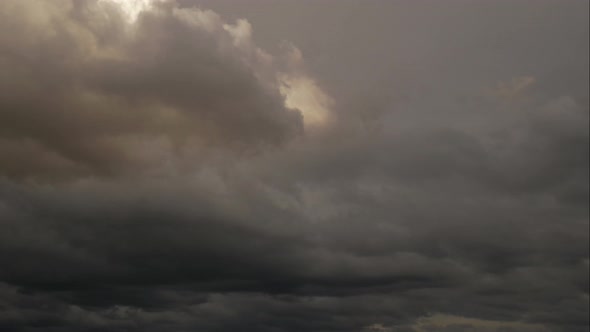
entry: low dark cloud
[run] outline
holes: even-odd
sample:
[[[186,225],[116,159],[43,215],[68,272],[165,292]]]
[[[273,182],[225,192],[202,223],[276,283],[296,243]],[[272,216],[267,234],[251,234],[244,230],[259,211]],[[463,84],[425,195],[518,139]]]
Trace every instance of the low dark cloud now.
[[[499,82],[478,71],[478,80],[447,78],[457,84],[428,95],[429,87],[414,85],[423,75],[417,72],[401,95],[382,84],[366,95],[363,81],[358,83],[359,94],[345,94],[354,82],[336,83],[328,65],[316,78],[305,53],[286,42],[275,52],[264,51],[255,40],[256,27],[244,20],[232,23],[187,1],[157,3],[132,18],[110,1],[8,1],[0,2],[0,69],[5,73],[0,82],[0,331],[286,331],[350,332],[499,331],[539,332],[586,331],[588,327],[588,171],[589,163],[588,102],[577,77],[559,76],[560,66],[547,69],[572,89],[565,91],[543,81],[546,59],[527,75],[516,71]],[[455,52],[471,47],[467,37],[460,36]],[[307,8],[315,5],[277,3],[273,6]],[[521,11],[508,23],[518,27]],[[402,78],[409,73],[391,66]]]

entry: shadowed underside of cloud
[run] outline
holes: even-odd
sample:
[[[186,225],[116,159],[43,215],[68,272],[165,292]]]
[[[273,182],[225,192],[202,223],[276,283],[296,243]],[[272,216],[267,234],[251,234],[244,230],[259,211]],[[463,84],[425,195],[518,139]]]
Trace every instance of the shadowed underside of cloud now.
[[[155,2],[132,17],[112,1],[7,1],[0,3],[0,97],[0,331],[318,331],[359,332],[491,331],[586,331],[588,326],[588,104],[575,95],[541,96],[530,93],[538,80],[531,76],[510,76],[456,111],[446,111],[447,105],[427,107],[419,103],[361,119],[364,112],[327,95],[306,69],[301,51],[286,43],[280,54],[271,55],[254,44],[251,25],[243,19],[229,25],[217,13],[168,1]]]

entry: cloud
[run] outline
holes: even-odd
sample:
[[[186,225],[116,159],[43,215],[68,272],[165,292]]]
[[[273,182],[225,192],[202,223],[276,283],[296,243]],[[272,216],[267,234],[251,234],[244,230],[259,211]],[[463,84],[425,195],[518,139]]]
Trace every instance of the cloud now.
[[[492,321],[477,319],[473,319],[439,314],[419,319],[413,328],[418,332],[427,331],[471,331],[475,330],[480,331],[536,331],[541,332],[548,331],[544,326],[536,324],[529,324],[518,322],[512,322]]]
[[[375,332],[376,331],[387,332],[392,331],[391,329],[386,327],[381,324],[373,324],[369,326],[368,326],[363,329],[363,331],[371,331]]]
[[[196,8],[180,8],[171,3],[137,3],[137,7],[122,7],[126,14],[111,5],[124,5],[113,2],[76,2],[66,1],[42,4],[33,0],[2,3],[3,26],[1,39],[5,49],[0,65],[6,74],[2,82],[2,145],[7,149],[37,149],[44,162],[27,161],[24,157],[1,168],[12,175],[35,176],[33,168],[48,164],[45,173],[52,173],[52,163],[67,166],[68,172],[88,174],[117,173],[125,169],[141,167],[145,160],[155,161],[162,153],[172,155],[182,150],[196,150],[217,145],[242,149],[283,142],[301,132],[303,124],[299,111],[286,107],[277,82],[278,68],[273,67],[273,57],[253,44],[249,22],[242,20],[233,25],[225,23],[216,13]],[[151,142],[160,146],[155,149],[147,148],[141,142]],[[135,16],[132,22],[126,21],[121,15]],[[17,38],[13,33],[14,28],[23,31]]]
[[[498,83],[496,87],[490,90],[490,94],[499,98],[509,99],[513,99],[523,95],[529,88],[535,84],[536,80],[533,76],[521,76],[519,77],[513,77],[510,81],[506,82],[502,82]]]
[[[357,100],[338,89],[325,89],[328,74],[317,75],[307,63],[308,53],[286,42],[273,53],[259,47],[258,24],[246,19],[225,20],[219,13],[179,1],[165,1],[134,9],[132,21],[116,1],[0,1],[0,69],[5,73],[0,80],[0,276],[0,331],[205,331],[316,332],[529,331],[586,331],[588,326],[588,107],[584,95],[551,87],[535,69],[528,78],[520,78],[501,86],[515,98],[490,98],[479,93],[492,80],[486,73],[473,72],[484,84],[430,72],[421,78],[426,86],[440,78],[450,84],[435,91],[415,86],[407,99],[390,104],[381,97],[397,93],[389,84],[371,86],[376,91]],[[364,81],[355,83],[354,67],[347,83],[367,91]],[[455,51],[464,54],[469,43],[461,42]],[[334,53],[335,63],[351,54]],[[426,67],[439,63],[420,57]]]

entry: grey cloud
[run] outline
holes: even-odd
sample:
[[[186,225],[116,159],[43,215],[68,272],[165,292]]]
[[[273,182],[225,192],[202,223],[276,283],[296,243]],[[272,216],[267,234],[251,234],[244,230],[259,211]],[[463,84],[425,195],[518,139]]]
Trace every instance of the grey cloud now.
[[[140,15],[132,32],[113,7],[98,7],[94,1],[2,1],[0,26],[22,29],[22,35],[0,29],[0,66],[11,74],[0,79],[0,328],[9,331],[315,331],[317,332],[532,331],[586,331],[588,327],[588,94],[572,70],[588,68],[574,52],[584,33],[579,13],[554,31],[555,22],[542,19],[554,13],[570,13],[582,6],[575,2],[477,4],[454,0],[453,5],[417,5],[413,1],[373,2],[364,7],[350,2],[335,4],[334,12],[318,4],[259,0],[258,6],[221,1],[174,1]],[[293,70],[314,79],[316,87],[334,100],[329,121],[304,129],[304,112],[286,108],[275,74]],[[351,42],[328,64],[313,41],[308,29],[327,34],[326,22],[335,23],[336,16],[358,9],[341,32]],[[263,52],[276,38],[294,39],[309,67],[293,62],[296,53]],[[514,46],[519,56],[504,61],[512,46],[537,32],[550,32],[545,48],[539,40],[530,40],[534,47]],[[311,20],[307,28],[277,26],[277,19],[290,23],[294,11]],[[500,45],[489,55],[477,36],[494,34]],[[537,52],[557,43],[566,54],[536,57]],[[222,25],[245,15],[255,34],[250,38],[245,20],[228,30]],[[205,4],[232,19],[226,19],[192,5]],[[399,66],[413,55],[423,68]],[[483,62],[503,68],[492,75]],[[379,77],[391,75],[386,84],[374,84]],[[364,58],[371,51],[381,55],[370,61]],[[468,21],[473,30],[457,34]],[[572,41],[557,38],[572,31]],[[384,18],[395,18],[393,31]],[[487,13],[502,19],[502,28]],[[361,37],[374,32],[376,41]],[[381,34],[392,30],[392,41]]]
[[[127,166],[138,167],[154,153],[141,144],[147,141],[166,146],[174,145],[182,147],[208,144],[251,148],[261,143],[272,144],[283,141],[301,131],[301,117],[297,111],[286,109],[278,88],[272,89],[257,74],[256,46],[248,44],[249,51],[235,46],[233,38],[223,27],[225,23],[215,13],[193,9],[180,9],[167,5],[142,14],[132,26],[125,24],[120,14],[94,2],[76,2],[44,3],[36,1],[2,4],[2,67],[4,73],[2,83],[2,148],[10,152],[21,148],[31,150],[28,154],[3,163],[3,170],[11,175],[38,176],[43,172],[58,173],[65,168],[74,173],[116,173]],[[39,155],[39,161],[31,160],[32,154]],[[17,36],[12,33],[16,30],[23,31]],[[43,164],[46,170],[36,170]]]

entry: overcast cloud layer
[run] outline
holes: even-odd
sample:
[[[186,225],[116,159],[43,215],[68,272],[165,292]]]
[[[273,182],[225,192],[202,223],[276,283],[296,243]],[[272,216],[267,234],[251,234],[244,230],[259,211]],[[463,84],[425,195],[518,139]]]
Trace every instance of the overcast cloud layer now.
[[[144,7],[128,7],[133,1],[97,0],[0,0],[0,331],[27,331],[384,332],[471,331],[494,332],[587,332],[589,325],[589,187],[588,2],[582,0],[448,1],[360,1],[216,0],[134,1]]]

